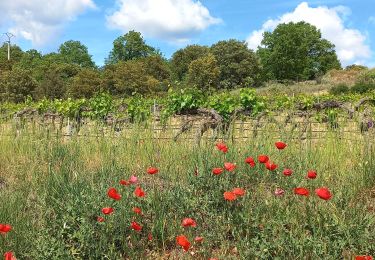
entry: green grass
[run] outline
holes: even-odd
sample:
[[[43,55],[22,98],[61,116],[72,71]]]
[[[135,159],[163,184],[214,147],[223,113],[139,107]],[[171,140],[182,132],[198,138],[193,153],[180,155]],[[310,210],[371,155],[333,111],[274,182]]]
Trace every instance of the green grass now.
[[[375,254],[375,207],[374,203],[375,183],[375,147],[368,141],[355,143],[342,140],[332,132],[324,140],[302,141],[283,140],[289,144],[285,150],[279,152],[274,146],[274,140],[266,136],[259,136],[255,139],[228,144],[229,152],[224,155],[217,150],[214,143],[208,141],[197,147],[187,141],[174,142],[162,140],[139,140],[135,133],[133,139],[111,138],[77,138],[65,139],[48,137],[42,134],[0,137],[0,179],[4,184],[0,186],[0,223],[10,223],[14,229],[4,237],[0,237],[0,255],[7,251],[13,251],[18,259],[206,259],[212,258],[225,259],[351,259],[356,255]],[[243,162],[248,155],[255,158],[260,154],[267,154],[280,166],[276,172],[270,173],[261,165],[251,168]],[[133,194],[135,186],[122,186],[118,184],[119,180],[128,178],[133,174],[137,175],[141,186],[147,193],[145,198],[136,198]],[[246,188],[246,195],[233,202],[224,201],[223,193],[236,187]],[[219,176],[213,176],[211,170],[215,167],[222,167],[224,160],[237,163],[234,173],[226,172]],[[186,253],[176,245],[176,235],[185,234],[194,246]],[[327,202],[314,195],[314,188],[328,186],[334,197]],[[115,212],[102,223],[97,223],[96,217],[101,215],[101,208],[113,205]],[[116,187],[122,195],[122,201],[112,201],[106,194],[109,187]],[[293,189],[299,186],[310,188],[311,196],[301,197],[293,194]],[[183,228],[180,223],[184,217],[194,218],[197,222],[197,228]],[[142,233],[137,233],[130,229],[132,219],[143,225]],[[318,179],[310,180],[305,178],[308,169],[315,169],[318,173]],[[146,170],[150,165],[160,168],[157,175],[147,175]],[[295,173],[287,178],[281,174],[284,167],[292,168]],[[283,197],[277,197],[273,194],[276,187],[284,188],[286,192]],[[131,211],[134,206],[141,207],[145,216],[137,216]],[[195,235],[204,237],[203,243],[197,244],[193,242]],[[154,238],[151,242],[146,238],[150,232]]]

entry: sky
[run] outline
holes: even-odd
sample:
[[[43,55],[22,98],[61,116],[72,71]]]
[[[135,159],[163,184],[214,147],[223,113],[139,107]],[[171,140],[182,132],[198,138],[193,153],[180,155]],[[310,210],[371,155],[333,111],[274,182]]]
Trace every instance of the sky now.
[[[375,68],[375,0],[307,0],[303,1],[291,0],[165,0],[6,0],[0,0],[0,32],[11,32],[16,36],[11,40],[25,50],[35,48],[43,53],[56,52],[60,44],[68,40],[78,40],[88,47],[89,52],[98,66],[103,64],[111,49],[114,39],[130,30],[140,31],[148,44],[159,49],[168,59],[177,50],[191,44],[210,45],[220,40],[235,39],[246,41],[250,49],[255,49],[260,45],[263,32],[272,30],[281,23],[305,21],[311,23],[321,30],[323,37],[335,44],[337,54],[343,66],[354,64],[360,64]],[[3,34],[0,41],[4,42],[6,38]]]

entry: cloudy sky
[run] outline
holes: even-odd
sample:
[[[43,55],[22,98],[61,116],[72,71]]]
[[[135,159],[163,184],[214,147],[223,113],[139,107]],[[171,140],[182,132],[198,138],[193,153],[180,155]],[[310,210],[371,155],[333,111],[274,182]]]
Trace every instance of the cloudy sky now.
[[[112,47],[113,40],[120,35],[130,30],[141,31],[148,44],[157,47],[169,58],[174,51],[189,44],[196,44],[209,45],[220,40],[232,38],[247,41],[250,48],[255,49],[260,44],[263,31],[271,31],[280,23],[289,22],[306,21],[316,26],[321,30],[323,37],[329,40],[335,44],[337,53],[343,65],[355,63],[375,67],[375,9],[374,0],[308,0],[304,1],[290,0],[177,0],[19,0],[5,1],[0,0],[0,26],[1,32],[9,31],[16,35],[15,42],[25,50],[35,48],[45,53],[57,50],[59,44],[69,39],[78,40],[87,45],[97,65],[102,65]],[[1,42],[5,41],[5,37],[1,37]]]

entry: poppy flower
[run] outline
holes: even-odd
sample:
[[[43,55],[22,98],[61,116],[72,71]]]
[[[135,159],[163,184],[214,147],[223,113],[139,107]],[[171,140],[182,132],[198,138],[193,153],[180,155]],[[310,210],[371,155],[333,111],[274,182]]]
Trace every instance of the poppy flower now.
[[[12,226],[8,224],[0,224],[0,234],[4,235],[8,233],[8,232],[12,230]]]
[[[235,170],[236,166],[235,164],[229,162],[225,162],[227,163],[224,163],[224,168],[228,171],[230,172]]]
[[[122,180],[121,179],[119,183],[121,184],[119,185],[123,185],[126,186],[131,184],[130,181]]]
[[[102,217],[98,216],[97,218],[97,222],[105,222],[105,219]]]
[[[158,173],[159,170],[155,167],[150,167],[147,169],[147,173],[151,175],[153,175],[157,173]]]
[[[285,192],[284,190],[280,188],[276,188],[275,192],[273,193],[277,196],[283,196]]]
[[[202,242],[204,238],[199,236],[198,236],[197,237],[196,236],[194,240],[196,241],[194,242]]]
[[[221,175],[219,174],[223,173],[224,170],[221,168],[214,168],[212,171],[213,174],[216,175]]]
[[[102,213],[106,215],[112,214],[114,210],[112,207],[106,207],[102,209]]]
[[[149,233],[148,236],[148,240],[151,241],[153,240],[153,237],[151,233]]]
[[[297,187],[299,188],[295,188],[294,191],[295,194],[303,196],[309,196],[309,192],[308,189],[301,187]]]
[[[228,147],[223,143],[217,143],[216,145],[217,149],[223,152],[223,153],[227,153],[228,149]]]
[[[232,194],[233,193],[237,196],[242,196],[246,194],[244,193],[246,193],[244,189],[240,188],[235,188],[232,190]]]
[[[248,157],[245,159],[245,163],[249,164],[251,167],[255,167],[255,164],[256,166],[254,159],[252,157]]]
[[[138,182],[138,178],[134,175],[132,175],[129,180],[130,183],[133,184],[137,183]]]
[[[142,214],[142,212],[141,208],[137,207],[134,207],[133,210],[134,213],[140,215]]]
[[[121,195],[119,194],[115,188],[110,188],[107,193],[107,195],[111,198],[115,200],[119,200],[121,199]]]
[[[258,157],[258,161],[261,163],[265,163],[269,161],[269,157],[265,155],[261,155]]]
[[[225,200],[232,201],[236,200],[237,196],[237,195],[230,191],[226,191],[228,192],[224,192],[224,196]]]
[[[356,255],[355,260],[373,260],[373,257],[371,256],[363,255],[361,256],[357,256]]]
[[[319,188],[315,190],[316,195],[317,195],[322,199],[327,200],[331,199],[332,195],[328,189],[326,188]]]
[[[216,258],[210,258],[207,260],[219,260]]]
[[[293,172],[292,170],[287,168],[288,169],[284,169],[283,172],[283,174],[286,176],[291,176]]]
[[[137,186],[134,192],[135,196],[140,197],[144,197],[145,195],[145,193],[140,186]]]
[[[131,223],[131,228],[136,231],[141,231],[142,230],[142,226],[136,222],[134,221],[132,222]]]
[[[280,142],[276,142],[275,145],[277,149],[282,150],[286,148],[287,146],[287,144],[283,142],[279,141]]]
[[[315,179],[317,177],[317,173],[315,171],[311,170],[309,172],[308,170],[307,177],[307,178],[311,179]]]
[[[275,164],[269,161],[268,160],[265,164],[266,168],[271,171],[273,171],[277,169],[278,165]]]
[[[14,257],[13,252],[7,252],[4,254],[5,260],[16,260],[15,255]]]
[[[190,227],[188,226],[192,227],[196,227],[197,223],[196,225],[196,221],[191,218],[184,218],[182,222],[182,226],[185,227]]]
[[[180,235],[176,237],[176,240],[177,244],[181,246],[186,251],[188,251],[191,245],[187,238],[183,235]]]

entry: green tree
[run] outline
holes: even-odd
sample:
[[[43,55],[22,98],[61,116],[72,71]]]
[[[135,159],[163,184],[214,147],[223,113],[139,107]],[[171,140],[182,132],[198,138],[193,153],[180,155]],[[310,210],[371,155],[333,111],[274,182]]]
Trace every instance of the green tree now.
[[[206,46],[194,45],[190,45],[186,47],[175,52],[172,56],[170,63],[171,63],[171,67],[172,75],[174,80],[183,81],[185,78],[188,72],[190,63],[195,60],[199,58],[201,58],[209,53],[209,48]]]
[[[296,23],[279,24],[273,32],[265,32],[261,47],[257,50],[264,68],[265,77],[269,79],[288,80],[304,80],[313,79],[321,75],[325,74],[328,70],[341,68],[341,66],[334,49],[335,46],[326,39],[322,39],[321,32],[314,26],[305,22],[300,22]]]
[[[24,53],[20,47],[16,45],[11,45],[10,50],[11,54],[11,58],[9,62],[8,59],[8,45],[9,44],[5,43],[0,47],[0,71],[11,70],[14,64],[18,63],[21,59],[23,57]]]
[[[154,48],[146,44],[140,32],[130,31],[124,35],[117,38],[113,43],[113,48],[105,62],[107,64],[115,64],[121,61],[125,61],[137,59],[147,57],[155,54],[158,52]]]
[[[34,78],[32,78],[30,70],[26,70],[19,68],[14,68],[8,75],[6,79],[5,92],[6,90],[6,96],[9,101],[18,102],[23,102],[27,96],[34,96],[34,91],[37,87],[37,83]]]
[[[211,51],[214,55],[218,63],[220,70],[220,88],[233,89],[233,88],[242,87],[256,86],[261,83],[260,78],[261,66],[258,57],[252,50],[248,49],[245,42],[232,39],[224,41],[220,41],[211,47]]]
[[[81,70],[73,77],[72,82],[69,87],[69,95],[75,98],[89,98],[91,97],[100,90],[101,83],[101,79],[100,75],[98,71],[93,69],[92,69],[85,68]]]
[[[95,64],[92,60],[92,56],[88,53],[88,48],[80,42],[78,41],[69,40],[60,45],[59,49],[59,53],[63,62],[71,64],[74,64],[84,68],[95,68]]]
[[[48,68],[45,72],[41,81],[40,85],[37,90],[37,97],[40,99],[44,97],[50,99],[62,98],[65,96],[66,92],[66,82],[64,82],[61,71],[59,71],[59,69],[58,65],[54,64],[53,66]]]
[[[219,83],[220,77],[220,69],[218,65],[214,55],[209,53],[205,56],[197,59],[191,62],[189,66],[188,79],[188,83],[192,86],[197,87],[203,90],[209,90],[213,88],[217,88]]]

